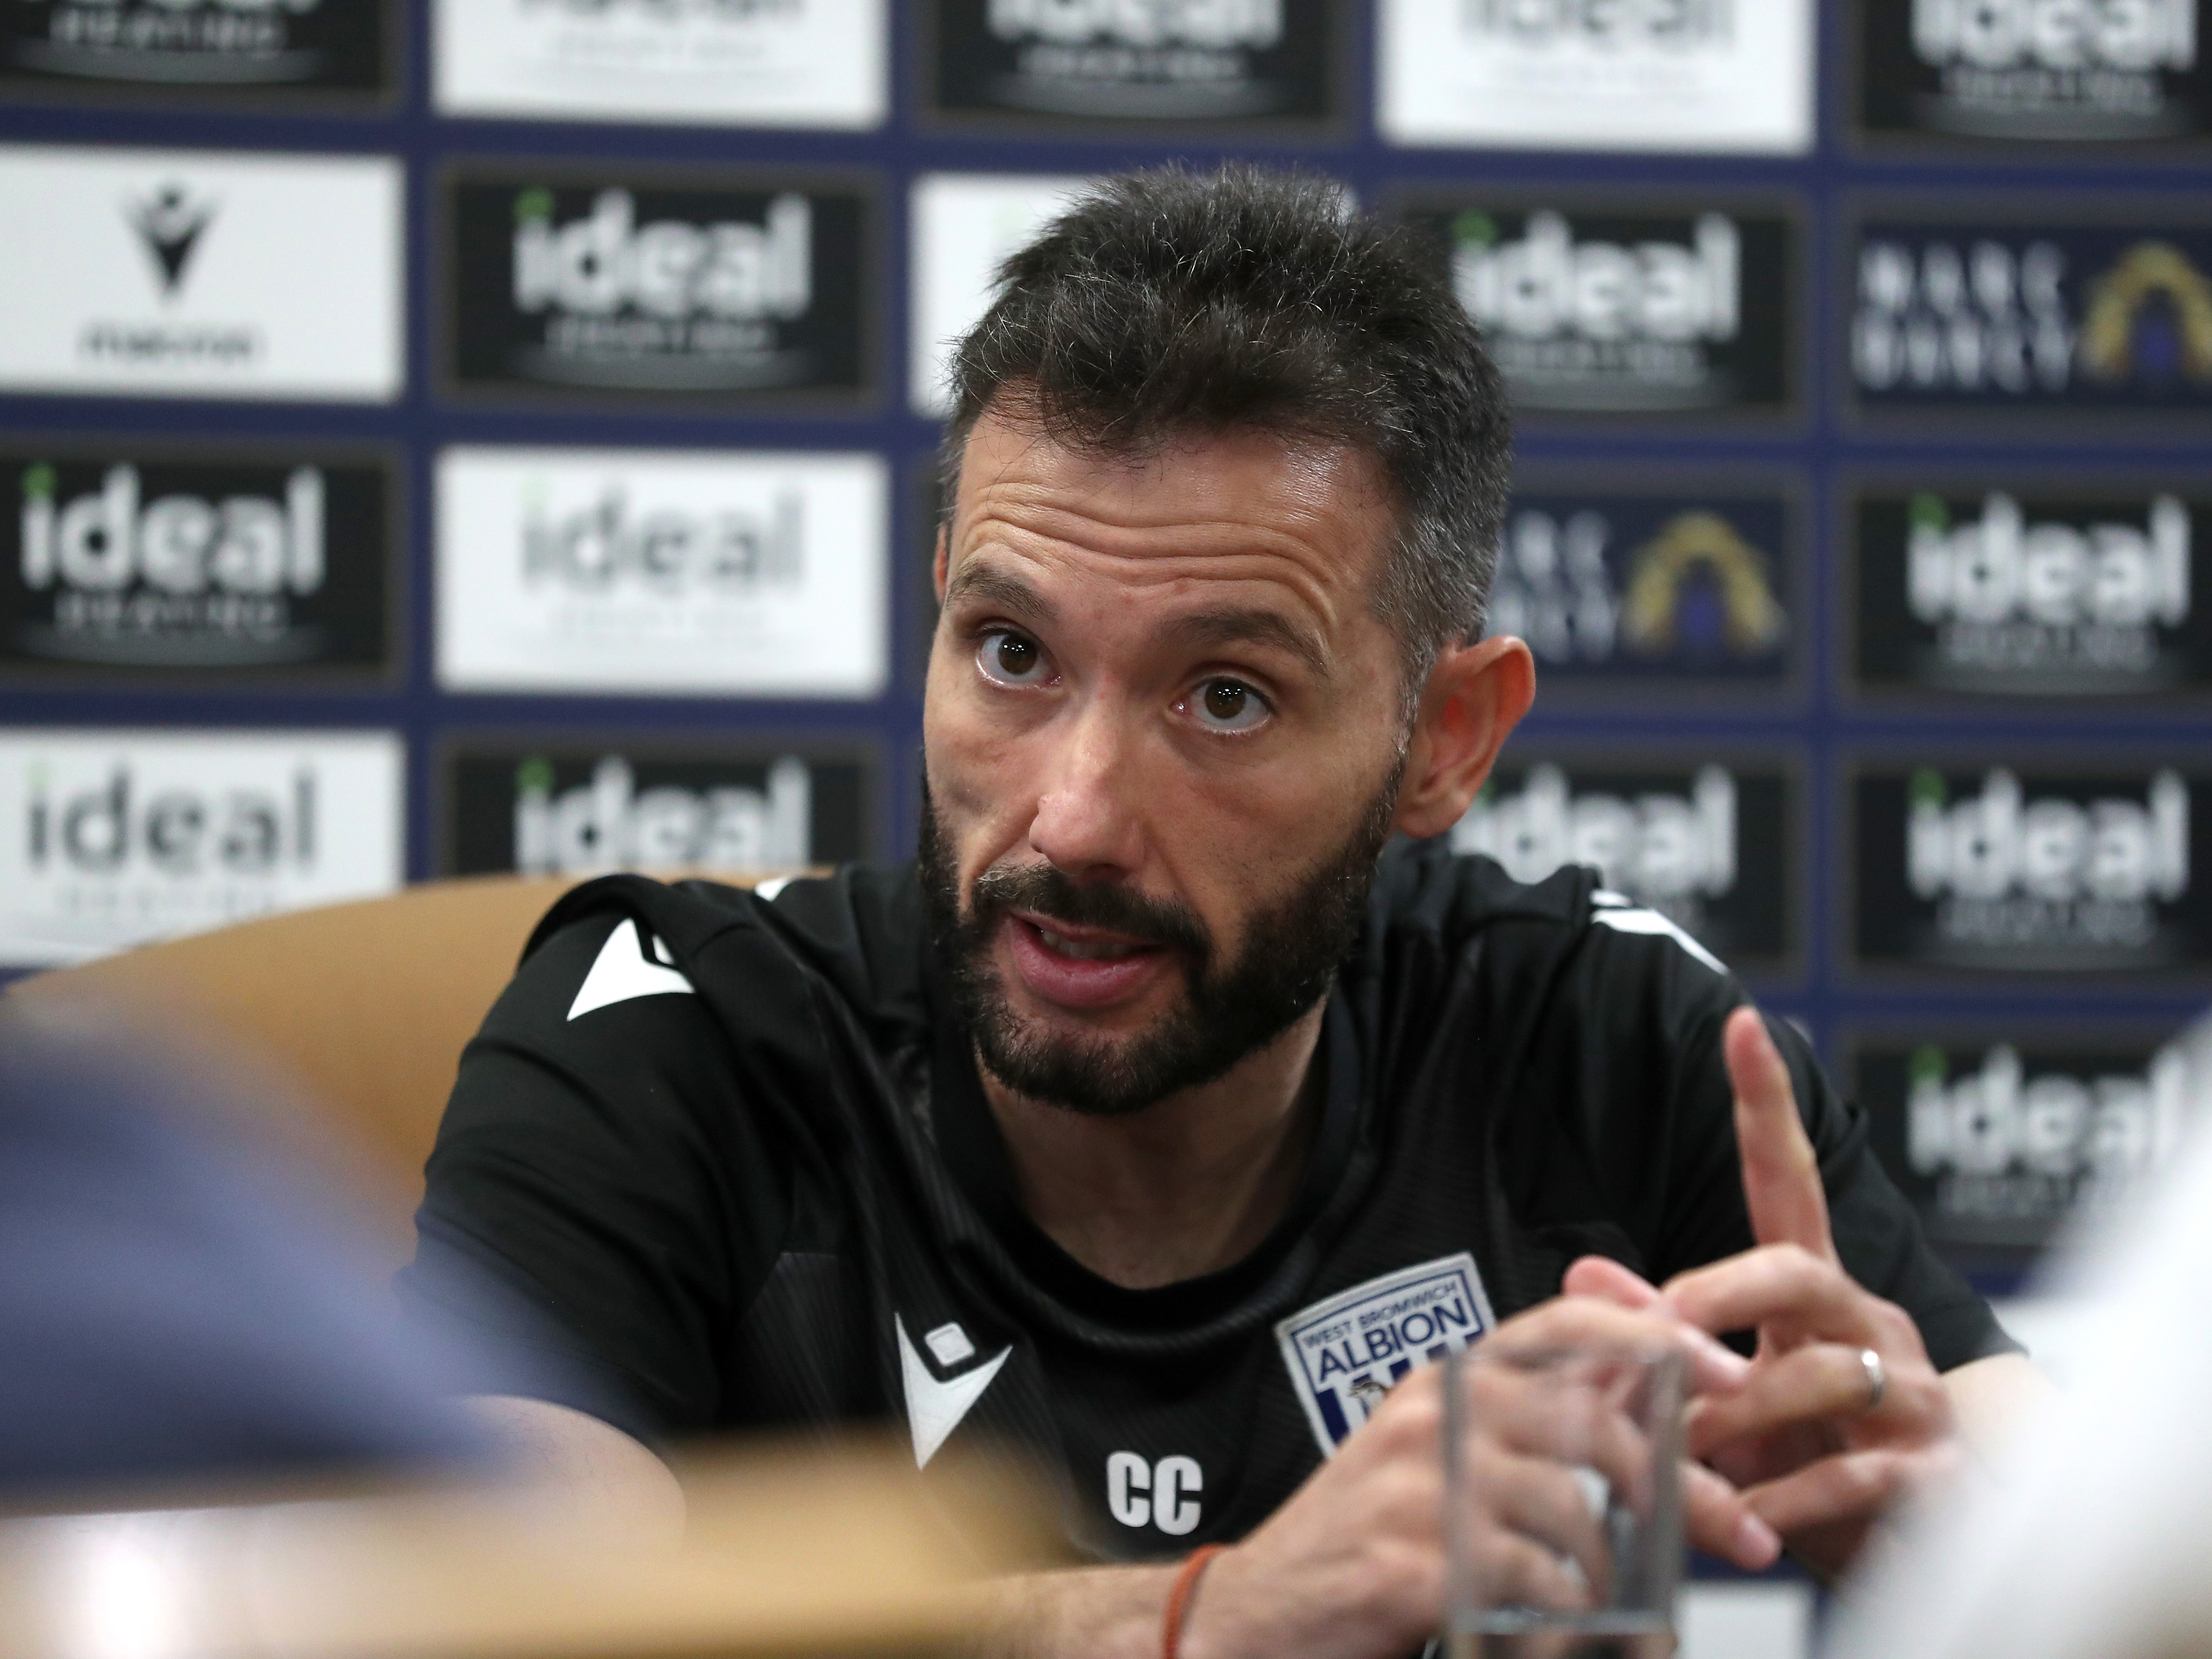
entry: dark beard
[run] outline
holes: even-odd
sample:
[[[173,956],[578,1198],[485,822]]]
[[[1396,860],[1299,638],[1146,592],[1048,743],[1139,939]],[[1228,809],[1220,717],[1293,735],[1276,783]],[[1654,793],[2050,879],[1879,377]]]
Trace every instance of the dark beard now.
[[[963,916],[954,859],[925,787],[916,873],[932,936],[948,975],[955,1013],[972,1037],[982,1066],[1004,1085],[1026,1097],[1090,1115],[1120,1116],[1140,1111],[1169,1095],[1212,1081],[1285,1031],[1325,995],[1358,938],[1382,849],[1391,832],[1401,769],[1395,767],[1346,843],[1318,864],[1286,896],[1255,914],[1237,958],[1219,963],[1215,943],[1197,916],[1183,905],[1152,899],[1122,885],[1078,884],[1048,863],[988,868],[977,879],[973,915]],[[1004,914],[1013,909],[1112,932],[1165,950],[1181,958],[1188,991],[1182,1001],[1147,1031],[1117,1038],[1060,1037],[1031,1032],[1015,1014],[991,958],[991,943]]]

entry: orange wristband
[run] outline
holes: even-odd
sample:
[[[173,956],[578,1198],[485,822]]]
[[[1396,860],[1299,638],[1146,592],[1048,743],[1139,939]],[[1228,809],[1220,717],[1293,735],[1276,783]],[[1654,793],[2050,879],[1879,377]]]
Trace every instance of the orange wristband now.
[[[1195,1548],[1185,1559],[1167,1599],[1163,1634],[1162,1659],[1179,1659],[1179,1645],[1188,1607],[1207,1566],[1227,1547],[1216,1542]]]

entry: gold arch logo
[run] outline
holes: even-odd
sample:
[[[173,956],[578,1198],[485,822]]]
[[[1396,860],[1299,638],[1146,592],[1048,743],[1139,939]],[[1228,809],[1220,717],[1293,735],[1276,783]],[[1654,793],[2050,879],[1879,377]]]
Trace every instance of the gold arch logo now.
[[[1684,585],[1700,571],[1711,574],[1723,603],[1725,641],[1732,653],[1748,658],[1778,647],[1785,636],[1788,620],[1774,595],[1765,556],[1745,540],[1723,516],[1705,509],[1680,514],[1634,556],[1623,605],[1622,629],[1628,644],[1647,655],[1664,654],[1678,643],[1680,603]]]
[[[2112,268],[2094,281],[2082,331],[2081,350],[2083,367],[2094,378],[2109,382],[2125,380],[2135,369],[2135,324],[2143,307],[2155,297],[2164,296],[2173,307],[2180,334],[2185,372],[2192,380],[2212,380],[2212,283],[2178,248],[2164,241],[2142,241],[2128,249]]]

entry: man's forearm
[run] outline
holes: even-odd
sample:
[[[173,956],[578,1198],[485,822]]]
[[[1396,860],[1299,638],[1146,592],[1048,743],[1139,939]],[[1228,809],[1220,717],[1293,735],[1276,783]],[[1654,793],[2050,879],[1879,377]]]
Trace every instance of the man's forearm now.
[[[984,1651],[992,1659],[1154,1659],[1159,1653],[1166,1602],[1180,1567],[1174,1565],[1091,1568],[1030,1575],[1003,1581],[991,1590],[992,1610]]]

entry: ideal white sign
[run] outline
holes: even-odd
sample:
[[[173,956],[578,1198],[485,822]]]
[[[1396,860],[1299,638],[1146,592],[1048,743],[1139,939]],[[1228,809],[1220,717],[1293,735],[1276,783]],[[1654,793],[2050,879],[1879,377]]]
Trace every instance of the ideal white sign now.
[[[1377,124],[1387,140],[1404,145],[1791,154],[1808,152],[1814,140],[1815,9],[1811,0],[1379,0]]]
[[[441,684],[453,690],[871,697],[888,679],[889,477],[885,463],[875,455],[455,447],[443,452],[437,466],[437,672]]]
[[[0,965],[39,967],[78,961],[129,946],[287,909],[371,896],[395,890],[404,878],[403,744],[394,733],[325,731],[173,733],[167,732],[0,729]]]
[[[0,388],[19,391],[374,402],[396,398],[403,386],[402,166],[395,158],[0,146],[0,228],[13,252],[0,265]]]
[[[777,3],[731,3],[729,0],[435,0],[435,101],[442,113],[854,129],[879,126],[887,112],[887,7],[884,0],[781,0]]]
[[[911,197],[912,270],[910,396],[913,408],[926,417],[942,418],[951,411],[951,398],[946,376],[953,344],[984,315],[992,297],[992,283],[1000,262],[1024,246],[1090,181],[1079,177],[930,173],[915,180]]]

